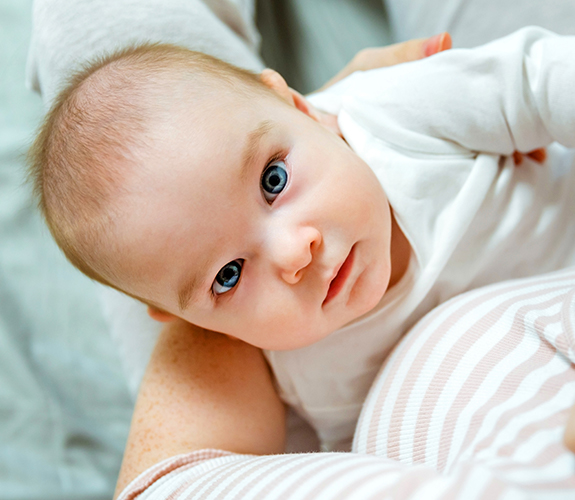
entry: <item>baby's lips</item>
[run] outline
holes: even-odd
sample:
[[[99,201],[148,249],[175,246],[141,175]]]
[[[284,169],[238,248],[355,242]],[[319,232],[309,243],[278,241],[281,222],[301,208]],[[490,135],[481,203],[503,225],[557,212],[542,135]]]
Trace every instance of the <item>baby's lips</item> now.
[[[424,53],[426,57],[428,57],[439,52],[450,49],[452,46],[452,40],[450,34],[447,32],[445,32],[440,34],[433,36],[427,40],[424,44]]]

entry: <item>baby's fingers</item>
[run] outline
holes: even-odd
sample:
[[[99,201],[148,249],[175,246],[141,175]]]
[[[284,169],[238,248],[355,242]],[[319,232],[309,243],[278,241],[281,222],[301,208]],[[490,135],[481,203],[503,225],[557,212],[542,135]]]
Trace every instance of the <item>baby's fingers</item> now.
[[[535,161],[539,163],[543,163],[546,159],[546,152],[545,148],[539,148],[527,153],[523,153],[516,151],[512,154],[514,161],[515,165],[519,165],[522,163],[524,154],[526,155]]]
[[[539,163],[543,163],[546,159],[546,152],[545,148],[538,148],[526,154],[535,161]]]

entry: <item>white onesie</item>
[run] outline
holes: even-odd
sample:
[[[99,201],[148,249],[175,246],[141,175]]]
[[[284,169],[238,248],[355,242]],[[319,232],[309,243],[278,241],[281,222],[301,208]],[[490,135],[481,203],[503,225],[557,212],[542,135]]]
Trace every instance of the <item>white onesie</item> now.
[[[386,193],[397,220],[413,248],[409,268],[402,280],[387,292],[379,306],[367,318],[336,331],[321,341],[300,350],[264,352],[274,372],[281,397],[315,427],[325,449],[349,449],[355,425],[368,391],[386,356],[402,334],[433,307],[464,291],[493,282],[545,272],[575,264],[575,173],[573,152],[559,145],[575,148],[575,37],[561,37],[539,28],[528,28],[479,48],[444,52],[425,60],[367,72],[359,72],[310,99],[316,107],[337,115],[339,126],[348,144],[374,170]],[[517,167],[510,156],[515,150],[528,151],[547,146],[548,158],[543,166],[527,159]]]

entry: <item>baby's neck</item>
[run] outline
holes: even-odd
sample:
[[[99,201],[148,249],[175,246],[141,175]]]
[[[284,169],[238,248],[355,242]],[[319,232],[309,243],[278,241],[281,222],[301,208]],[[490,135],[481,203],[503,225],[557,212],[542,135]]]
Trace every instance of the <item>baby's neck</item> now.
[[[392,222],[390,252],[391,256],[391,274],[388,289],[392,287],[401,280],[408,268],[412,250],[409,242],[397,223],[392,209],[391,211]]]

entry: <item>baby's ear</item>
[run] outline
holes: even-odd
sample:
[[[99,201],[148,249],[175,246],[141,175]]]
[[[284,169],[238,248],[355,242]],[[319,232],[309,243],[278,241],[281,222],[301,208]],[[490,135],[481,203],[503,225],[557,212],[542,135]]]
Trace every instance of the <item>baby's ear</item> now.
[[[284,100],[315,120],[320,122],[318,114],[314,107],[309,103],[305,97],[295,90],[289,87],[283,77],[279,73],[274,70],[268,68],[263,70],[260,76],[260,80],[267,86],[278,94]]]
[[[294,106],[301,111],[316,121],[320,122],[321,120],[319,115],[317,111],[305,97],[295,90],[289,87]]]
[[[273,90],[283,99],[290,103],[292,103],[291,95],[289,91],[290,89],[287,84],[284,78],[276,71],[269,68],[266,68],[261,72],[260,77],[261,82],[272,90]]]
[[[148,306],[148,313],[151,318],[159,322],[164,322],[162,323],[170,322],[176,319],[176,316],[175,316],[160,309],[156,308],[152,306]]]

